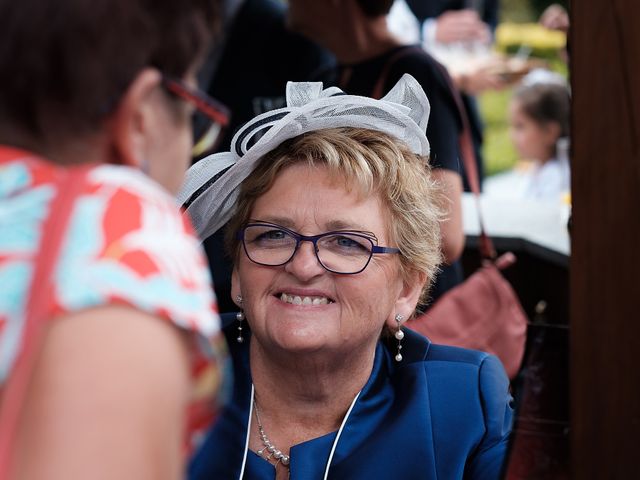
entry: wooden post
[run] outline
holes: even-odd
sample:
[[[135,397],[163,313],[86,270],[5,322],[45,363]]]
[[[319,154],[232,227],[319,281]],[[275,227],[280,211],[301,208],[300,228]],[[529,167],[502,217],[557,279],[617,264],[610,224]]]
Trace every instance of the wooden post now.
[[[572,135],[572,180],[573,214],[571,274],[571,357],[571,433],[572,479],[617,479],[636,478],[640,469],[640,22],[640,2],[636,0],[577,0],[571,2],[570,65],[573,94]]]

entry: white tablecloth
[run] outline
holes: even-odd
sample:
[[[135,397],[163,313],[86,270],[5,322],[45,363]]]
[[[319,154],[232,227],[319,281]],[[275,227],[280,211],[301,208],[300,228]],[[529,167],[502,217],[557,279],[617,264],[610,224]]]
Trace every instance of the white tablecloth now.
[[[486,230],[491,237],[518,239],[540,246],[553,252],[568,257],[570,253],[570,239],[567,227],[567,223],[569,211],[567,206],[557,202],[544,202],[529,200],[506,199],[481,196],[480,203]],[[477,236],[479,232],[479,225],[476,206],[476,200],[472,194],[465,193],[462,200],[464,233],[468,236]]]

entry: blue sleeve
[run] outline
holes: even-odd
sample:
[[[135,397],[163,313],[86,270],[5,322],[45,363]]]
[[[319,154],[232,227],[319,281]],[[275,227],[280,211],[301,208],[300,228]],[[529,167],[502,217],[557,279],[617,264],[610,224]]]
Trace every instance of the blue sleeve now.
[[[479,391],[483,412],[486,432],[480,443],[471,457],[465,469],[464,479],[500,479],[505,462],[509,438],[512,426],[514,412],[511,404],[512,398],[509,392],[509,381],[502,365],[496,357],[488,356],[481,364],[479,372]]]

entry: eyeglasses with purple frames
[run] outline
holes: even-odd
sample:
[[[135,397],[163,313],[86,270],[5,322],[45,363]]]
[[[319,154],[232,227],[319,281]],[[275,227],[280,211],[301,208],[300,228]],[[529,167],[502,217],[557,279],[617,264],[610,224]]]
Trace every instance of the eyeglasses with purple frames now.
[[[400,253],[399,248],[378,246],[376,237],[372,233],[354,230],[346,230],[332,231],[310,236],[300,234],[283,226],[267,222],[256,221],[248,223],[239,231],[237,236],[242,242],[244,250],[248,258],[254,263],[265,266],[280,266],[292,261],[302,241],[313,243],[315,256],[320,264],[330,272],[340,274],[356,274],[362,272],[368,265],[374,254],[395,254]]]

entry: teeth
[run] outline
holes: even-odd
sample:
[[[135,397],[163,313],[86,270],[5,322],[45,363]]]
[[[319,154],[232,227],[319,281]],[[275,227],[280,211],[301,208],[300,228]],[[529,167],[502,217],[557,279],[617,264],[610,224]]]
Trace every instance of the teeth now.
[[[290,295],[285,293],[281,293],[280,300],[286,303],[297,305],[325,305],[331,303],[328,298],[324,297],[313,297],[305,296],[303,297],[295,295]]]

